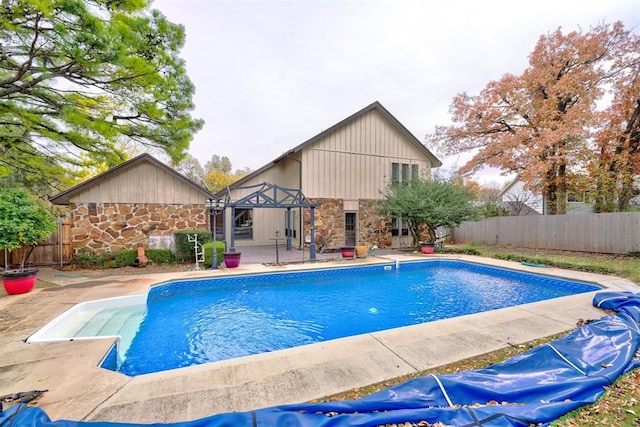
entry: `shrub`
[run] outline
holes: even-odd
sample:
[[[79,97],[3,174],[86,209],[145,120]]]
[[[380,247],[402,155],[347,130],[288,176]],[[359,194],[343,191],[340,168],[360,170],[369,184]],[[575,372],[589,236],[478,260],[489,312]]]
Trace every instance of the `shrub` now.
[[[51,235],[56,229],[55,217],[50,213],[42,202],[26,191],[16,188],[2,188],[0,192],[0,248],[11,250],[29,246],[34,246]],[[29,251],[24,251],[20,263],[20,269],[24,267]]]
[[[197,230],[182,230],[174,232],[176,250],[175,257],[178,262],[195,262],[194,242],[189,242],[189,236],[198,235],[198,243],[204,244],[212,240],[211,231],[199,229]]]
[[[204,265],[207,269],[212,267],[213,253],[213,243],[212,241],[203,245],[205,258]],[[224,258],[223,259],[223,254],[225,251],[225,247],[224,242],[216,241],[217,262],[219,267],[223,262]]]
[[[85,268],[119,268],[127,266],[133,266],[137,255],[137,250],[131,249],[127,249],[112,253],[97,254],[86,250],[87,249],[82,249],[75,255],[75,263],[78,267]]]
[[[85,268],[91,268],[100,266],[104,266],[107,259],[107,254],[98,254],[89,251],[83,248],[82,248],[75,254],[75,263],[78,267]]]
[[[125,249],[112,254],[111,255],[110,259],[106,265],[110,268],[119,268],[129,266],[133,266],[134,262],[137,257],[137,250],[131,249]]]
[[[175,258],[173,252],[169,249],[146,249],[145,253],[148,259],[152,262],[158,264],[170,264],[174,262]]]

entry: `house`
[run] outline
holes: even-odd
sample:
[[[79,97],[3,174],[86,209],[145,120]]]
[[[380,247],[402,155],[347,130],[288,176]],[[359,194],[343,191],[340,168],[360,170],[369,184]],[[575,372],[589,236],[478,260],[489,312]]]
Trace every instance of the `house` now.
[[[69,215],[71,219],[71,246],[74,254],[83,249],[98,253],[134,248],[141,244],[146,247],[154,248],[173,247],[173,231],[187,229],[208,228],[208,216],[205,210],[205,201],[213,196],[208,190],[191,181],[149,154],[142,154],[128,161],[51,198],[53,204],[69,206]]]
[[[385,108],[379,102],[375,102],[286,152],[218,194],[229,202],[245,199],[263,185],[281,189],[299,190],[305,201],[314,206],[314,221],[316,241],[328,247],[352,246],[364,241],[382,247],[402,247],[412,243],[405,223],[398,219],[389,218],[379,211],[378,203],[383,197],[383,191],[389,182],[405,182],[422,174],[429,175],[432,168],[441,166],[441,162]],[[292,246],[300,248],[311,240],[311,209],[301,207],[264,209],[257,207],[234,207],[232,212],[225,208],[224,232],[226,241],[238,245],[272,244],[275,236],[288,237]]]
[[[544,200],[541,194],[537,194],[530,190],[524,188],[525,184],[520,179],[516,178],[504,187],[498,196],[502,206],[509,215],[514,216],[539,215],[544,214],[545,207]]]
[[[547,215],[547,200],[541,194],[525,188],[525,183],[516,177],[497,195],[503,207],[509,215],[515,216],[538,215]],[[567,214],[577,214],[594,213],[595,209],[593,204],[589,202],[587,195],[581,194],[569,193],[567,196]]]

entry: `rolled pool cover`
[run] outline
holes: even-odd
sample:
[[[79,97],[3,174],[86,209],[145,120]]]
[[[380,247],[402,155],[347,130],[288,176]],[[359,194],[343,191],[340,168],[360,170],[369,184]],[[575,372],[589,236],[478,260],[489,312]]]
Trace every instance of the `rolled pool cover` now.
[[[559,339],[486,368],[445,375],[433,375],[415,379],[357,400],[285,405],[244,412],[220,414],[192,421],[161,424],[143,424],[60,420],[52,422],[42,409],[19,404],[0,413],[0,427],[111,427],[122,426],[223,427],[282,426],[293,427],[319,426],[323,427],[374,426],[389,424],[428,422],[456,426],[514,426],[545,425],[576,408],[596,401],[610,384],[623,374],[639,366],[640,362],[634,358],[640,342],[640,295],[628,292],[600,292],[594,296],[593,304],[600,308],[615,311],[617,315],[604,317],[584,325]]]

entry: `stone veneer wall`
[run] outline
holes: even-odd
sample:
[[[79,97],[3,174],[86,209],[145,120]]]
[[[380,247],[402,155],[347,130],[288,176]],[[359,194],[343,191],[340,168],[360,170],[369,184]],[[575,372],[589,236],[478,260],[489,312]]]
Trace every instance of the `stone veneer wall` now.
[[[392,244],[392,223],[391,219],[383,214],[379,210],[379,200],[359,200],[359,229],[361,241],[373,244],[377,244],[379,248],[389,248]]]
[[[310,199],[309,201],[316,205],[315,212],[316,238],[320,234],[325,237],[328,246],[339,247],[343,245],[344,239],[344,204],[342,199]],[[359,200],[359,241],[373,244],[377,243],[380,248],[391,246],[391,220],[379,212],[378,208],[379,200]],[[304,236],[308,235],[310,231],[310,209],[304,209]]]
[[[344,239],[344,227],[343,200],[339,199],[309,199],[310,203],[315,204],[316,206],[314,214],[316,230],[316,241],[320,235],[324,236],[328,246],[333,247],[339,247],[343,245]],[[303,224],[305,236],[310,233],[310,209],[304,209],[304,220]]]
[[[204,204],[182,205],[172,204],[168,205],[156,204],[72,203],[70,207],[72,220],[71,239],[72,250],[74,254],[83,249],[96,253],[107,251],[115,252],[124,249],[132,249],[141,244],[145,247],[149,247],[149,236],[172,235],[176,230],[191,229],[207,229],[207,217]]]

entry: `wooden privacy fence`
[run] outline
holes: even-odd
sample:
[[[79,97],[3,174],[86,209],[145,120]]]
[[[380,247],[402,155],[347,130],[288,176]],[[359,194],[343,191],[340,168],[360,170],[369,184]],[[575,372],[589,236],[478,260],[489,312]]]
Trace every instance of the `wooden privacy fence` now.
[[[31,251],[29,257],[26,262],[27,264],[40,266],[49,265],[62,265],[71,259],[71,218],[63,218],[58,220],[58,230],[47,239],[41,242],[31,250],[31,248],[25,248],[8,251],[0,250],[0,259],[2,268],[15,268],[21,261],[24,253]]]
[[[456,243],[469,243],[473,242],[531,248],[564,250],[599,253],[624,254],[631,252],[640,252],[640,212],[631,212],[627,213],[609,213],[591,214],[497,217],[475,222],[468,222],[453,230],[452,237]]]

